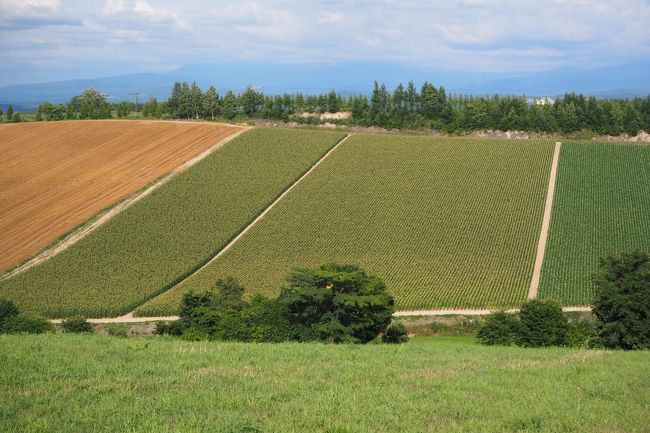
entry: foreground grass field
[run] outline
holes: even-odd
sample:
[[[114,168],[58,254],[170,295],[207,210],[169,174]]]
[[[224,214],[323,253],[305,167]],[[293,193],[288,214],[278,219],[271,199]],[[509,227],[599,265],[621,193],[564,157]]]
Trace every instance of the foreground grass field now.
[[[36,267],[0,283],[0,297],[11,299],[24,311],[36,311],[57,318],[79,313],[92,317],[118,315],[130,311],[167,286],[193,271],[218,251],[327,151],[343,138],[343,134],[326,132],[270,129],[250,130],[236,138],[144,199],[118,215],[73,246]]]
[[[590,278],[597,268],[599,258],[609,254],[635,250],[650,251],[650,145],[603,144],[568,142],[563,144],[558,172],[557,185],[547,247],[540,285],[540,296],[555,298],[569,305],[589,305],[593,299],[593,291]]]
[[[6,433],[21,432],[241,432],[340,432],[359,433],[434,432],[647,432],[650,398],[649,352],[614,352],[567,349],[527,349],[478,346],[463,338],[439,338],[415,340],[402,346],[373,345],[347,346],[312,344],[281,344],[275,345],[207,342],[193,343],[164,338],[137,340],[96,335],[76,336],[58,334],[35,336],[0,336],[0,430]]]
[[[0,124],[0,224],[0,272],[35,253],[60,236],[120,199],[125,197],[161,176],[176,169],[189,160],[215,145],[221,140],[240,130],[239,126],[199,122],[186,122],[117,121],[76,121]]]
[[[398,136],[354,135],[344,143],[223,256],[173,289],[152,300],[138,310],[139,315],[176,314],[182,294],[189,289],[206,289],[222,276],[235,276],[248,289],[272,295],[277,293],[289,271],[295,267],[312,267],[327,262],[354,263],[385,279],[400,309],[447,307],[495,307],[514,306],[525,300],[530,282],[552,158],[553,143],[537,141],[484,140]]]

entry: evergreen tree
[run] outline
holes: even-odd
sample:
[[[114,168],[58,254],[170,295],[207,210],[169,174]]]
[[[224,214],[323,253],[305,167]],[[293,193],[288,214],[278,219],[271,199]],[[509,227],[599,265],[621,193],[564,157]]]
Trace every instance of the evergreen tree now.
[[[203,96],[201,90],[195,82],[193,82],[190,91],[190,116],[196,119],[203,117]]]
[[[237,102],[235,96],[231,90],[228,90],[224,97],[223,102],[223,109],[222,109],[224,117],[231,120],[237,115]]]
[[[210,116],[210,120],[214,120],[216,116],[220,114],[219,97],[217,92],[214,86],[210,86],[203,96],[203,112],[205,117]]]
[[[248,116],[254,116],[258,110],[258,105],[261,99],[259,98],[257,93],[251,85],[249,85],[246,90],[241,97],[241,104],[243,112]]]
[[[6,117],[7,121],[12,121],[13,119],[14,110],[12,105],[9,105],[6,112]]]
[[[181,89],[181,82],[176,81],[173,86],[171,95],[168,102],[170,113],[173,117],[181,118],[180,111]]]

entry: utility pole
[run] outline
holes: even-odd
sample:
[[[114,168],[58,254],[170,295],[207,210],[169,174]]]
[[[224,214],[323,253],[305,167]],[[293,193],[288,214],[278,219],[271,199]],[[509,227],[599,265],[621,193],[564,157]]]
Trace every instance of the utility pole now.
[[[135,111],[137,114],[138,110],[138,96],[142,93],[133,93],[130,95],[135,96]]]

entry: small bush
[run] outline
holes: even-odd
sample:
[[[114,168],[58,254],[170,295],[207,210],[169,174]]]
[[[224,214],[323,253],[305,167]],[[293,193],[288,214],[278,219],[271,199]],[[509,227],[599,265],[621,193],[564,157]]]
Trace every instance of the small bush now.
[[[155,335],[169,335],[178,336],[182,335],[182,328],[180,319],[175,321],[160,321],[156,323],[156,327],[154,331]]]
[[[478,325],[477,338],[479,342],[485,345],[512,345],[516,343],[519,326],[519,321],[516,315],[500,311],[488,315],[483,322]]]
[[[568,320],[564,315],[560,304],[551,300],[539,300],[535,299],[527,302],[523,305],[520,311],[519,318],[520,325],[518,330],[516,343],[521,346],[528,347],[562,346],[567,344]]]
[[[408,342],[409,338],[407,334],[407,330],[404,324],[400,323],[392,323],[386,330],[382,337],[382,341],[385,343],[394,344],[398,344]]]
[[[19,314],[19,310],[12,301],[4,299],[0,299],[0,325],[6,319],[10,317],[15,316]]]
[[[579,319],[574,321],[570,321],[568,325],[566,341],[566,345],[570,347],[587,347],[591,345],[595,335],[595,323],[591,320]]]
[[[47,332],[52,332],[54,329],[53,325],[46,319],[38,315],[24,314],[20,313],[9,317],[2,321],[0,325],[0,333],[14,334],[17,333],[26,333],[37,334]]]
[[[86,333],[93,332],[93,325],[86,320],[86,318],[79,316],[75,316],[62,321],[61,326],[64,333]]]

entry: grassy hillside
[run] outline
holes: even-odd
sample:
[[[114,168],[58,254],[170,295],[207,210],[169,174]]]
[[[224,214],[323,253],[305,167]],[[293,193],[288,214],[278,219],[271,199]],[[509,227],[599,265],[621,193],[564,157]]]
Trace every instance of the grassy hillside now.
[[[590,277],[597,268],[599,257],[618,252],[639,249],[650,252],[650,146],[567,142],[562,145],[555,198],[545,259],[542,271],[539,296],[560,299],[564,304],[582,305],[591,304],[593,293]]]
[[[416,340],[399,347],[383,345],[351,346],[288,343],[279,345],[180,341],[164,338],[136,340],[96,335],[76,336],[59,334],[36,336],[0,336],[0,430],[6,433],[47,431],[60,433],[88,431],[117,432],[297,432],[412,433],[438,431],[449,432],[648,432],[647,415],[650,352],[618,352],[478,346],[463,338],[440,338]]]
[[[65,316],[76,313],[93,316],[116,315],[130,311],[166,286],[190,272],[220,249],[327,151],[342,138],[342,134],[325,132],[267,129],[255,129],[238,137],[140,202],[120,214],[96,231],[59,255],[24,273],[0,283],[0,296],[14,300],[22,310],[41,312],[51,316]]]
[[[144,305],[139,311],[140,315],[176,313],[181,295],[189,289],[210,287],[217,278],[229,275],[236,277],[251,291],[276,294],[289,270],[298,266],[315,266],[325,262],[355,263],[384,278],[400,309],[444,307],[495,307],[516,305],[526,298],[538,239],[553,149],[552,142],[461,139],[399,136],[353,135],[222,257],[175,288]]]

